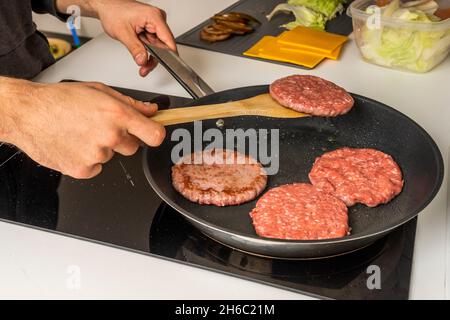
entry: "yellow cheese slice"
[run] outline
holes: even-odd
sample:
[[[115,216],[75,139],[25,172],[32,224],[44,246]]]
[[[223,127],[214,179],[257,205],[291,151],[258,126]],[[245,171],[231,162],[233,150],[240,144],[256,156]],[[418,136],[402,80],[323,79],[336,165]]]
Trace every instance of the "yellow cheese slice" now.
[[[345,43],[348,39],[348,37],[340,35],[330,33],[315,29],[300,26],[292,30],[285,32],[279,36],[278,41],[280,44],[298,47],[304,50],[312,50],[330,54]]]
[[[316,54],[312,54],[307,52],[296,50],[292,51],[286,50],[282,50],[280,46],[277,43],[277,38],[270,36],[265,36],[257,43],[243,54],[247,56],[266,59],[296,64],[297,65],[301,65],[309,68],[313,68],[321,62],[326,57]]]
[[[315,54],[327,58],[334,60],[338,60],[342,49],[343,45],[340,46],[330,53],[326,53],[315,50],[303,49],[298,47],[285,45],[278,43],[278,46],[279,44],[281,50],[285,51],[302,52],[306,52],[311,54]]]

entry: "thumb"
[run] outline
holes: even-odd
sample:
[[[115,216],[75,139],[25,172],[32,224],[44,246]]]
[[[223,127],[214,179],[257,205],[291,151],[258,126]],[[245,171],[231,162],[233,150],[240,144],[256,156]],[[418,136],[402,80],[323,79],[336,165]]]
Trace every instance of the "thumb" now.
[[[116,38],[125,45],[131,54],[136,63],[140,66],[146,65],[148,61],[148,55],[147,51],[142,43],[138,38],[135,32],[131,30],[127,30],[121,34]]]

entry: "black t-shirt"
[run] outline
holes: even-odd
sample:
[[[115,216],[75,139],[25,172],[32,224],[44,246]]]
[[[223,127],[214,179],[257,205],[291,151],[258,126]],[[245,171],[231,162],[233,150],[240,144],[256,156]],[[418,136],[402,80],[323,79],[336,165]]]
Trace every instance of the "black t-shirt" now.
[[[65,17],[57,14],[53,0],[0,0],[0,75],[28,79],[35,77],[42,70],[54,62],[54,60],[50,53],[47,40],[43,35],[36,30],[36,27],[32,20],[32,10],[41,13],[51,13],[61,18]]]

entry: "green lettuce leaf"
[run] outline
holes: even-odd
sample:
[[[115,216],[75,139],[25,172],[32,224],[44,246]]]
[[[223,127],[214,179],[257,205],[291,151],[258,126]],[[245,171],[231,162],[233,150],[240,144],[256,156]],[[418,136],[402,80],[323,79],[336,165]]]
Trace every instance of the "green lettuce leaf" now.
[[[303,6],[320,13],[323,14],[326,20],[330,20],[334,18],[338,13],[342,13],[344,8],[343,5],[347,0],[288,0],[288,4],[296,6]]]
[[[325,28],[326,21],[323,15],[319,13],[307,8],[303,6],[295,6],[284,3],[276,6],[272,12],[267,16],[268,20],[271,20],[274,16],[280,12],[286,12],[293,13],[295,17],[295,21],[294,21],[282,26],[290,30],[291,30],[298,26],[302,26],[315,28],[319,29],[324,30]]]

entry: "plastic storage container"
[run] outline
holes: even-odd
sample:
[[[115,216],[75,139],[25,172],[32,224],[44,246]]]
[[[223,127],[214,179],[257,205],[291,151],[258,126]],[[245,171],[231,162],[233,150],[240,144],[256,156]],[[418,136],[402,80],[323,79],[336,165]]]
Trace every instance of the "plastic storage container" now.
[[[376,6],[368,9],[372,11],[368,14],[366,10],[369,6],[374,5],[376,1],[368,0],[356,0],[348,7],[347,14],[352,17],[355,39],[362,56],[367,61],[379,65],[391,68],[406,70],[417,72],[426,72],[432,69],[447,58],[450,48],[450,19],[430,23],[422,22],[408,21],[390,17],[384,17]],[[442,8],[446,8],[450,7],[450,0],[443,0],[441,1],[436,1]]]

